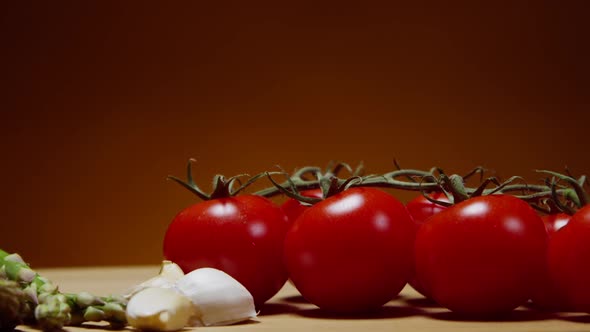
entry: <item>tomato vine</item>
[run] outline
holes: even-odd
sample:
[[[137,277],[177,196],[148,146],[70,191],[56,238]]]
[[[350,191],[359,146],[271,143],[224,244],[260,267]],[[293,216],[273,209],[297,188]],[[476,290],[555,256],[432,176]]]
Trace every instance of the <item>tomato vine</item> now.
[[[583,185],[587,182],[586,177],[582,176],[577,179],[571,176],[544,170],[537,170],[539,173],[552,176],[542,184],[529,184],[521,177],[515,175],[502,182],[496,177],[484,177],[484,170],[481,166],[475,168],[463,176],[456,174],[447,175],[440,167],[434,167],[429,170],[403,169],[395,162],[396,169],[392,171],[382,174],[363,175],[363,166],[361,165],[354,170],[347,164],[339,163],[322,171],[321,167],[309,166],[303,167],[290,174],[284,171],[264,173],[274,185],[253,193],[265,197],[272,197],[283,194],[307,204],[315,204],[322,198],[301,196],[298,192],[315,189],[322,189],[325,198],[350,187],[373,187],[414,191],[421,191],[430,200],[439,205],[449,206],[473,197],[497,194],[509,194],[527,202],[536,210],[546,213],[562,211],[573,215],[573,206],[580,207],[588,203],[590,199],[583,189]],[[433,192],[443,192],[449,201],[443,201],[431,199],[427,194]],[[480,175],[479,185],[475,187],[466,186],[467,180],[476,174]],[[276,182],[272,176],[279,174],[285,176],[286,180],[280,183]],[[341,178],[337,175],[344,169],[348,170],[351,176],[347,178]]]

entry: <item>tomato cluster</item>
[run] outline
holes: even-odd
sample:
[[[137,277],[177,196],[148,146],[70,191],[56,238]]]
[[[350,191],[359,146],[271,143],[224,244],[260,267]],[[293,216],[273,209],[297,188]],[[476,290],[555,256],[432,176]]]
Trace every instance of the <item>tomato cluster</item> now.
[[[530,300],[538,308],[554,310],[590,312],[590,269],[587,263],[590,253],[590,206],[582,208],[573,216],[558,214],[543,217],[521,198],[499,192],[458,199],[444,190],[421,195],[404,205],[391,194],[379,189],[362,186],[344,186],[336,192],[317,189],[303,191],[301,195],[319,202],[311,205],[289,198],[280,207],[260,195],[231,195],[231,181],[221,182],[226,194],[189,207],[178,214],[170,225],[164,239],[164,256],[180,265],[186,271],[207,266],[223,270],[236,278],[253,294],[256,304],[260,306],[279,291],[288,278],[308,301],[327,311],[346,313],[364,312],[378,308],[396,296],[407,283],[428,298],[457,313],[473,316],[492,316],[507,313]],[[189,183],[183,186],[198,191],[189,174]]]
[[[515,197],[503,195],[493,195],[473,198],[448,208],[436,204],[419,197],[408,204],[408,211],[414,211],[416,225],[419,229],[416,236],[415,253],[416,274],[410,284],[417,290],[450,310],[469,315],[490,315],[506,313],[530,299],[534,307],[541,310],[560,311],[590,312],[590,292],[588,260],[590,256],[590,206],[585,206],[572,216],[562,213],[549,214],[541,218],[527,204]],[[425,223],[420,216],[432,212]],[[441,198],[439,192],[431,198]]]

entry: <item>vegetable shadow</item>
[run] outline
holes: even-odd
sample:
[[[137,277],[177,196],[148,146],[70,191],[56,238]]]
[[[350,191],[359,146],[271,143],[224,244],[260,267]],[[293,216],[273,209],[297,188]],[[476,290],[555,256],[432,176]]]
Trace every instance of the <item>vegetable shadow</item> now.
[[[296,306],[286,303],[265,303],[260,310],[259,316],[268,316],[299,312],[301,309]]]
[[[536,321],[549,320],[557,317],[553,313],[530,310],[513,310],[511,312],[499,315],[488,316],[490,315],[482,316],[476,316],[463,314],[450,311],[437,312],[433,313],[427,313],[426,316],[434,319],[448,321],[457,321],[480,322],[515,322]]]
[[[307,318],[323,319],[346,320],[373,319],[381,319],[404,318],[424,314],[423,310],[414,307],[400,306],[394,306],[388,305],[382,307],[375,311],[370,312],[353,314],[349,313],[339,313],[323,310],[319,308],[306,309],[302,309],[296,312],[296,314]]]
[[[242,321],[232,324],[226,326],[236,326],[247,325],[251,325],[260,324],[261,322],[255,319],[251,319],[243,321]],[[192,330],[192,327],[188,327],[184,329],[187,329]]]
[[[74,327],[78,327],[89,330],[100,330],[117,331],[132,330],[134,329],[130,326],[126,324],[112,324],[106,323],[102,321],[98,322],[88,321],[90,322],[84,322],[81,324]],[[64,329],[60,331],[66,331],[68,330]],[[67,327],[65,328],[69,327],[71,326],[65,326]]]
[[[402,299],[403,302],[411,306],[413,306],[421,308],[442,308],[437,302],[431,299],[423,297],[419,298],[410,298]]]
[[[293,296],[289,296],[281,299],[281,300],[286,302],[295,303],[308,304],[309,302],[303,296],[299,295],[295,295]]]
[[[304,304],[311,304],[310,302],[305,299],[302,295],[292,295],[294,296],[290,296],[282,298],[281,301],[293,303]],[[392,298],[392,300],[404,299],[406,298],[403,294],[399,294]]]
[[[577,323],[582,323],[586,324],[590,323],[590,314],[585,314],[581,313],[578,315],[570,316],[566,316],[560,315],[559,318],[561,320]]]

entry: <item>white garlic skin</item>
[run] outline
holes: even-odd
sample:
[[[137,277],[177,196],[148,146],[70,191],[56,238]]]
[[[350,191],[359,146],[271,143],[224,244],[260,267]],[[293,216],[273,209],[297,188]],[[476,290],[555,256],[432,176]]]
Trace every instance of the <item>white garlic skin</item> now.
[[[184,273],[180,267],[176,264],[170,261],[166,260],[162,262],[162,265],[158,275],[147,280],[129,290],[125,296],[126,299],[129,299],[133,296],[140,291],[144,289],[153,287],[164,288],[174,288],[174,283],[184,275]]]
[[[189,273],[176,281],[175,288],[193,302],[195,313],[193,318],[192,325],[202,325],[206,326],[223,325],[227,325],[255,318],[256,314],[253,297],[245,287],[232,277],[225,272],[212,268],[200,268]]]
[[[164,260],[162,263],[161,269],[160,270],[159,275],[169,280],[175,281],[185,275],[182,269],[177,264],[173,262],[168,260]]]
[[[146,288],[133,295],[127,304],[126,313],[128,323],[137,329],[149,331],[176,331],[184,328],[189,322],[194,313],[193,305],[188,298],[171,289],[153,287],[155,288]]]

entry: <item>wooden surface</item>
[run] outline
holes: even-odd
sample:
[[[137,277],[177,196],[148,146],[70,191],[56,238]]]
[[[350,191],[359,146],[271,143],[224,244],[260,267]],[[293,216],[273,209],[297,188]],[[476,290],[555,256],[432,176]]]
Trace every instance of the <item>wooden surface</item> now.
[[[501,321],[467,321],[459,319],[447,310],[427,302],[409,287],[405,288],[398,298],[390,302],[377,313],[356,317],[337,317],[325,314],[312,304],[306,303],[291,284],[287,284],[278,294],[266,304],[257,320],[250,323],[221,327],[198,328],[199,331],[346,331],[438,331],[572,331],[590,331],[590,314],[548,314],[520,308]],[[99,295],[119,294],[124,292],[130,287],[156,274],[159,268],[155,266],[140,267],[96,268],[71,268],[38,270],[42,274],[57,283],[63,292],[76,292],[84,290]],[[89,328],[66,327],[66,331],[101,331],[100,325]],[[19,326],[20,331],[34,331],[31,327]]]

